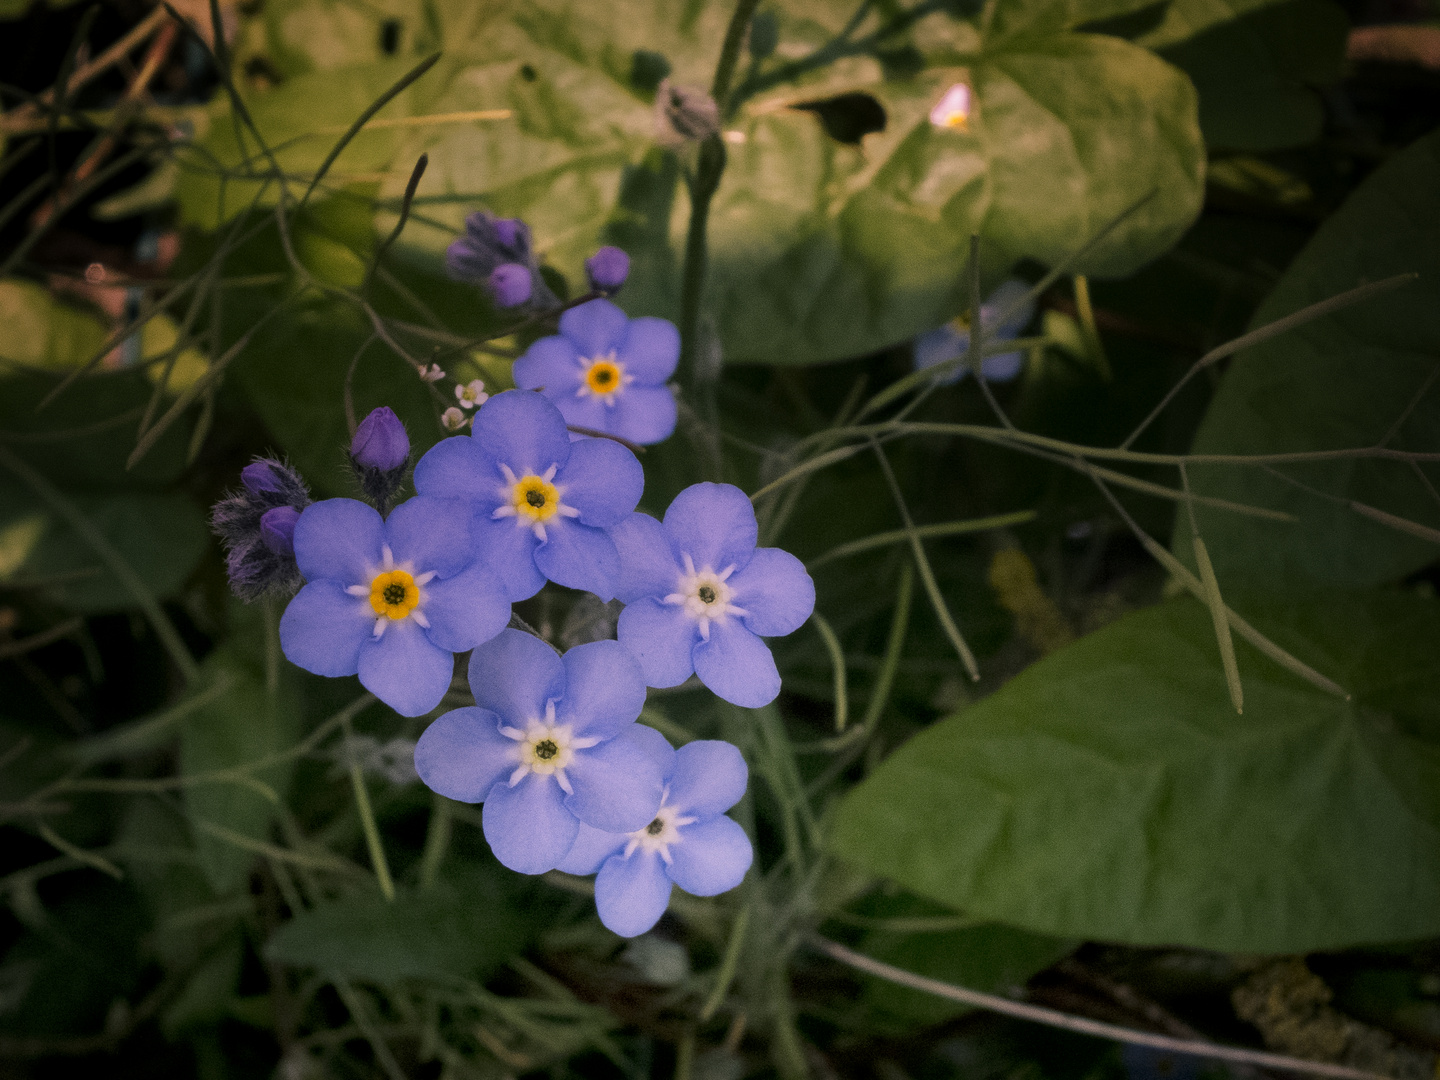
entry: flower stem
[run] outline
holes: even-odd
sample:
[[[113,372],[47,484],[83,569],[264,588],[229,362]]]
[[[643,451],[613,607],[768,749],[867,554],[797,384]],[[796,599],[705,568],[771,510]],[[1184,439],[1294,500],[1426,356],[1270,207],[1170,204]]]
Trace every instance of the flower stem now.
[[[689,183],[691,209],[682,279],[680,326],[682,349],[680,368],[682,380],[693,384],[701,296],[703,292],[707,259],[707,226],[710,203],[718,187],[726,162],[726,152],[720,132],[708,136],[700,145],[694,174]],[[711,96],[719,109],[722,122],[727,113],[726,106],[738,61],[758,0],[737,0],[725,37],[712,81]]]
[[[395,890],[359,762],[355,756],[352,726],[347,714],[342,722],[348,765],[355,799],[372,864],[380,889],[386,900],[392,902],[395,898]]]

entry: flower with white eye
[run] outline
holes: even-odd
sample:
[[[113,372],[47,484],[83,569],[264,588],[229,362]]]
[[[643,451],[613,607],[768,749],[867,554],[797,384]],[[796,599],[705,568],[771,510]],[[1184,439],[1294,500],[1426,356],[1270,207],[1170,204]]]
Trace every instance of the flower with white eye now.
[[[644,933],[656,923],[668,905],[672,884],[693,895],[712,896],[738,886],[754,858],[749,839],[737,823],[723,814],[744,795],[749,770],[737,748],[727,742],[699,740],[672,752],[661,736],[655,752],[664,759],[665,790],[661,806],[646,827],[617,835],[581,825],[573,847],[557,868],[574,875],[596,873],[596,905],[602,922],[614,932],[629,937]]]
[[[998,286],[981,304],[980,320],[984,333],[983,344],[987,346],[1016,338],[1031,321],[1036,307],[1029,297],[1030,285],[1017,279],[1009,279]],[[919,371],[966,355],[971,340],[972,318],[967,314],[958,316],[947,323],[916,338],[914,344],[914,366]],[[1024,353],[1017,350],[978,358],[982,376],[989,382],[1004,382],[1016,378],[1023,368]],[[936,381],[944,385],[958,381],[969,375],[969,366],[957,366],[954,370],[937,376]]]
[[[280,623],[280,645],[289,660],[312,673],[334,677],[358,674],[362,685],[404,716],[420,715],[436,707],[451,683],[454,652],[467,651],[494,637],[506,624],[511,613],[500,582],[476,557],[472,541],[469,509],[462,501],[420,497],[403,502],[384,520],[374,508],[352,499],[331,499],[309,505],[298,517],[292,539],[297,566],[308,582],[288,604]]]
[[[634,724],[646,699],[644,681],[635,663],[614,640],[579,645],[561,657],[542,640],[510,628],[472,653],[469,675],[477,706],[444,713],[423,733],[416,748],[415,765],[423,782],[437,793],[461,802],[483,802],[482,829],[499,862],[522,873],[539,874],[558,866],[584,825],[618,833],[644,829],[661,808],[664,760],[655,753],[656,731]]]
[[[780,679],[772,654],[760,637],[790,634],[809,618],[814,606],[814,583],[797,558],[778,548],[756,548],[757,528],[751,501],[733,485],[702,483],[687,488],[674,499],[661,522],[641,513],[632,514],[610,530],[621,557],[622,572],[617,597],[627,603],[618,620],[617,638],[635,655],[651,687],[677,686],[694,673],[717,695],[741,707],[757,708],[771,702],[780,690]]]
[[[492,397],[474,415],[470,438],[443,439],[424,455],[415,470],[415,485],[420,494],[465,499],[472,508],[476,547],[501,579],[512,602],[536,594],[547,579],[570,588],[591,592],[607,601],[615,596],[620,560],[608,530],[633,510],[643,489],[644,473],[632,451],[615,440],[589,438],[571,442],[564,417],[543,395],[529,391],[507,391]]]

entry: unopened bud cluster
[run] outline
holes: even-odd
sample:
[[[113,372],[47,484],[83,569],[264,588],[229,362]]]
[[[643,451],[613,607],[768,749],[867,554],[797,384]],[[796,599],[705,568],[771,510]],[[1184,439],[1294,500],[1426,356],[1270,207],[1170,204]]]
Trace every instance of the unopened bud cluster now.
[[[296,470],[276,459],[258,458],[241,471],[242,487],[214,504],[211,526],[226,548],[227,575],[236,594],[249,602],[269,592],[294,591],[302,582],[294,557],[293,533],[301,512],[311,501],[308,489]]]

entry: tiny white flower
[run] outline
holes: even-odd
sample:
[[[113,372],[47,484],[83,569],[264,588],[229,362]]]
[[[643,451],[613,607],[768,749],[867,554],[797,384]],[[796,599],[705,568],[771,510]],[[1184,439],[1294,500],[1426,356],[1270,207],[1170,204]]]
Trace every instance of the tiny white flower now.
[[[455,388],[455,394],[461,408],[468,410],[482,405],[487,401],[489,396],[484,390],[484,382],[478,378],[467,384],[457,384]]]
[[[426,382],[433,383],[438,381],[446,377],[446,373],[436,364],[432,364],[428,366],[421,364],[417,366],[417,371],[421,379]]]
[[[470,417],[459,408],[451,406],[442,413],[441,420],[446,429],[453,432],[462,430],[470,421]]]

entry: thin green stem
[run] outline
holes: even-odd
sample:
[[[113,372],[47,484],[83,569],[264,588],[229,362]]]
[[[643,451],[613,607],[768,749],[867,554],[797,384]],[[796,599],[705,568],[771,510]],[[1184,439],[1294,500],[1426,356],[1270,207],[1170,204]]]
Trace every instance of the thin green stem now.
[[[747,904],[741,908],[734,921],[724,955],[717,971],[715,984],[697,1018],[701,1024],[708,1022],[716,1013],[722,1005],[736,974],[751,914],[751,905]]]
[[[362,772],[354,751],[354,735],[348,714],[342,721],[343,735],[348,766],[355,800],[374,871],[381,891],[387,901],[395,900],[395,891],[388,864]]]

